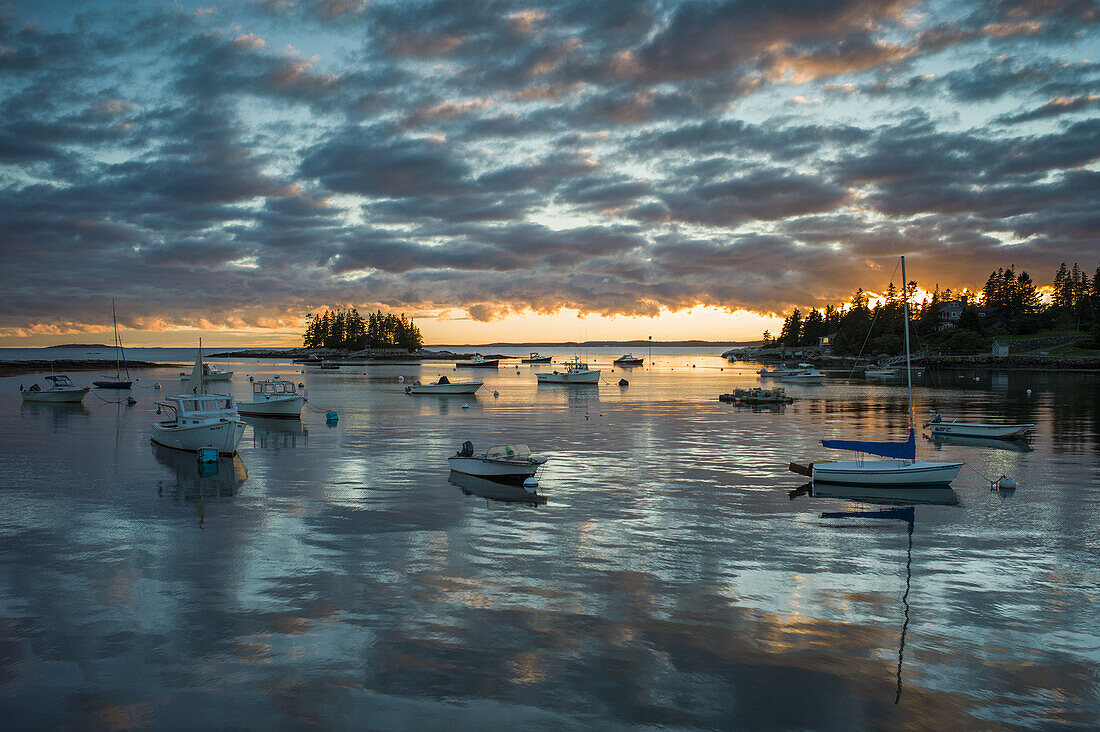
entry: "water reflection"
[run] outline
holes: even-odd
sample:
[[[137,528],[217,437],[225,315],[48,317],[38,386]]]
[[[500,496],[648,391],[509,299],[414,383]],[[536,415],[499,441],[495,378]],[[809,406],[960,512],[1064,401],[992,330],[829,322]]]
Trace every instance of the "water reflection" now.
[[[54,428],[64,428],[69,426],[72,421],[83,418],[87,418],[90,413],[89,407],[81,403],[22,402],[21,415],[37,419],[51,420]]]
[[[191,502],[234,497],[247,478],[247,470],[240,456],[220,457],[215,463],[201,463],[196,454],[151,444],[154,457],[157,462],[173,471],[174,479],[158,481],[158,495],[172,498],[178,501]]]
[[[946,446],[961,446],[978,447],[1022,453],[1034,451],[1027,439],[1002,440],[988,438],[957,436],[935,435],[927,438],[934,446],[935,450],[939,451]]]
[[[901,488],[885,486],[843,486],[810,482],[788,493],[791,500],[802,496],[839,499],[879,505],[955,505],[959,503],[958,494],[948,486],[928,488]]]
[[[468,495],[473,495],[497,501],[526,503],[531,504],[544,504],[547,500],[546,496],[526,489],[522,486],[494,481],[451,471],[448,478],[449,483],[458,486]]]
[[[308,433],[300,419],[287,419],[254,417],[244,416],[242,420],[252,426],[252,444],[256,449],[272,450],[287,449],[308,445]]]

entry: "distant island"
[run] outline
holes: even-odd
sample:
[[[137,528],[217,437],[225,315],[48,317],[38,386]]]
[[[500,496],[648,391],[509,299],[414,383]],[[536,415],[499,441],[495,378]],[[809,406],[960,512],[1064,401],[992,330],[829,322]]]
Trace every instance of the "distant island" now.
[[[73,344],[66,344],[46,346],[45,348],[50,349],[74,348],[97,349],[109,349],[114,347],[102,344],[89,344],[75,343]]]

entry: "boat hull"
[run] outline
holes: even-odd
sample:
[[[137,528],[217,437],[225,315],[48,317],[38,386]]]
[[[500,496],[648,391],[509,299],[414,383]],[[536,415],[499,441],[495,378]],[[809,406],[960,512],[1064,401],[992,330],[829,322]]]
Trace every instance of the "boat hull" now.
[[[151,441],[165,447],[192,452],[197,452],[201,447],[211,446],[217,449],[220,455],[230,456],[236,454],[238,444],[243,436],[246,423],[242,421],[226,420],[212,423],[179,427],[171,426],[167,423],[153,423]]]
[[[499,360],[489,360],[491,361],[471,362],[456,362],[456,368],[475,368],[498,369]]]
[[[213,374],[203,374],[203,382],[208,382],[230,381],[234,372],[220,372]],[[190,382],[190,374],[185,374],[180,377],[181,382]]]
[[[237,402],[238,413],[243,416],[265,417],[291,419],[300,419],[302,408],[305,402],[305,398],[301,396],[295,396],[256,402]]]
[[[429,385],[411,386],[407,387],[408,393],[413,394],[460,395],[464,394],[467,395],[476,393],[483,385],[483,382],[468,382],[466,383],[451,383],[439,385],[427,384]]]
[[[544,461],[505,461],[489,460],[482,457],[456,457],[448,458],[450,470],[456,473],[499,481],[507,480],[522,483],[524,479],[533,476]]]
[[[595,384],[599,382],[601,370],[589,370],[591,371],[568,373],[537,373],[536,378],[538,383],[558,384]]]
[[[548,357],[531,358],[527,358],[521,359],[521,363],[528,364],[546,364],[551,363],[551,357],[547,356]]]
[[[93,381],[93,385],[97,388],[104,389],[118,389],[120,390],[131,389],[132,385],[132,381],[121,381],[111,380],[109,381]]]
[[[640,366],[644,364],[644,359],[638,358],[632,359],[618,359],[612,362],[615,366]]]
[[[77,403],[81,402],[86,394],[90,389],[78,387],[73,389],[33,391],[26,391],[22,392],[23,401],[28,402],[63,403]]]
[[[1036,426],[1032,424],[1025,424],[1003,425],[947,422],[928,424],[928,428],[934,437],[945,437],[949,436],[966,437],[978,437],[996,439],[1011,439],[1022,436],[1031,431]]]
[[[814,483],[867,487],[940,487],[951,484],[964,463],[933,463],[921,461],[908,462],[895,460],[883,461],[851,461],[820,463],[813,463],[811,474]]]

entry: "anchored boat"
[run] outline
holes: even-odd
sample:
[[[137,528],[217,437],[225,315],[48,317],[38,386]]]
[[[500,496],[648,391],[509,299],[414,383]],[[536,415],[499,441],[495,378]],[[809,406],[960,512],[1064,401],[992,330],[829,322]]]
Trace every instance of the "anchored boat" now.
[[[480,381],[460,382],[450,382],[446,376],[440,376],[438,381],[426,384],[418,382],[405,387],[405,394],[434,394],[445,395],[474,394],[484,383]]]
[[[157,414],[166,409],[172,413],[172,418],[152,423],[151,441],[162,446],[194,452],[206,447],[213,447],[222,455],[235,455],[246,425],[240,418],[235,400],[232,396],[206,394],[201,344],[189,382],[189,393],[169,397],[167,402],[157,404]]]
[[[117,389],[130,389],[132,385],[124,350],[122,346],[117,324],[117,320],[114,300],[112,300],[112,316],[114,332],[114,346],[116,354],[116,373],[114,377],[106,376],[97,381],[93,381],[93,385],[98,388]],[[122,378],[122,370],[125,370],[126,378]]]
[[[302,408],[306,400],[305,395],[298,392],[295,383],[283,381],[276,375],[269,380],[253,381],[253,401],[238,403],[238,413],[243,416],[268,417],[300,419]]]
[[[1035,423],[1006,424],[967,423],[955,421],[947,422],[942,420],[942,416],[936,411],[932,420],[924,424],[923,428],[929,429],[933,436],[979,437],[993,439],[1009,440],[1023,436],[1034,429]]]
[[[574,357],[574,359],[565,363],[566,371],[540,372],[535,374],[538,383],[575,384],[595,384],[599,382],[601,371],[589,369],[587,364]]]
[[[24,402],[80,403],[90,389],[86,387],[76,386],[67,375],[50,375],[44,377],[48,383],[44,389],[36,383],[24,391],[21,385],[21,394]]]
[[[533,477],[538,469],[546,462],[547,458],[539,455],[532,454],[528,446],[523,444],[492,446],[485,453],[474,455],[472,442],[466,441],[458,452],[448,459],[450,468],[453,472],[498,481],[523,483],[525,479]]]

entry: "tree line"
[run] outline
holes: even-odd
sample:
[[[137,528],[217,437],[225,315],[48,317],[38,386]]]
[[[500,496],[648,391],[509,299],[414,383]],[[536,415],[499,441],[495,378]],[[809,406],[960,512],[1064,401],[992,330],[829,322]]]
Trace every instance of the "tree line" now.
[[[820,337],[832,336],[832,351],[839,355],[854,355],[860,352],[898,354],[904,349],[904,297],[908,295],[912,331],[921,345],[941,350],[967,351],[985,349],[997,335],[1034,333],[1044,329],[1090,330],[1095,344],[1100,346],[1100,265],[1091,278],[1075,263],[1070,270],[1064,262],[1055,274],[1049,303],[1041,299],[1038,286],[1026,271],[1017,272],[1013,265],[992,272],[978,296],[966,291],[940,290],[938,286],[919,303],[915,302],[918,282],[911,280],[906,286],[904,294],[891,282],[881,301],[871,308],[866,292],[859,288],[848,304],[840,307],[810,308],[805,315],[797,308],[786,317],[778,337],[765,330],[763,337],[765,344],[792,347],[818,346]],[[940,317],[944,307],[962,305],[961,314],[949,329],[941,327],[945,321]]]
[[[370,348],[399,348],[417,352],[424,346],[420,331],[404,314],[396,315],[379,311],[370,314],[364,319],[355,309],[326,311],[320,315],[310,314],[306,316],[308,322],[302,344],[308,348],[328,348],[354,350],[364,350]]]

